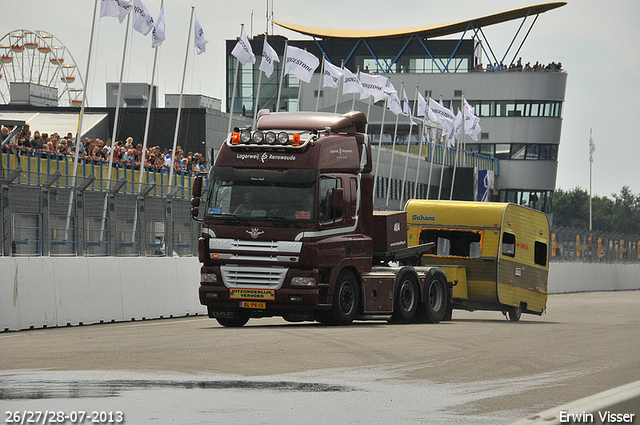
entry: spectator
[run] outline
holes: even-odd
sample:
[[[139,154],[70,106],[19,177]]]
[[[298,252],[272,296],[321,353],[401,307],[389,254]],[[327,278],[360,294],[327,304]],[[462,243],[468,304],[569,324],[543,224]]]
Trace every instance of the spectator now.
[[[39,131],[36,130],[33,135],[33,137],[30,141],[30,146],[33,151],[37,151],[42,150],[43,146],[43,142]]]

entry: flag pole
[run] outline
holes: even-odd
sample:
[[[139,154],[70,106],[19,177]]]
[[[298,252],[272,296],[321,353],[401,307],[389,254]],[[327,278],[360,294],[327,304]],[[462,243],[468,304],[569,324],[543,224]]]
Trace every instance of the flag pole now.
[[[125,64],[129,33],[130,29],[131,13],[127,13],[127,20],[124,43],[118,90],[112,135],[112,145],[115,145],[118,125],[120,106],[122,99],[122,87],[124,70]],[[106,219],[109,193],[111,181],[111,176],[114,153],[114,149],[111,149],[109,157],[107,173],[107,184],[103,208],[100,236],[100,241],[103,242],[104,231],[106,224]]]
[[[78,126],[76,134],[76,147],[74,156],[73,167],[72,187],[76,187],[76,180],[79,157],[79,144],[78,142],[81,135],[84,113],[87,97],[87,92],[89,73],[94,36],[95,24],[97,12],[97,5],[100,0],[96,0],[94,3],[94,7],[92,24],[90,36],[90,40],[88,52],[87,63],[84,82],[83,97],[78,120]],[[70,190],[70,194],[68,210],[66,221],[65,235],[64,240],[67,241],[69,232],[73,201],[74,194],[74,190]]]
[[[258,70],[258,89],[256,92],[256,99],[253,106],[253,128],[256,129],[257,125],[259,103],[260,101],[260,87],[262,84],[262,77],[263,71]],[[267,37],[268,33],[264,32],[264,42],[267,43]],[[264,60],[264,52],[263,50],[261,60]]]
[[[337,113],[339,98],[340,97],[341,85],[343,88],[344,84],[344,75],[343,75],[338,85],[334,110],[334,113]],[[341,69],[344,70],[344,60],[345,59],[341,60]],[[369,118],[369,114],[367,114],[367,119]],[[366,129],[365,132],[366,134]]]
[[[462,113],[461,128],[459,132],[458,139],[456,145],[456,152],[455,156],[453,173],[450,191],[450,200],[452,200],[455,180],[456,170],[460,148],[460,147],[464,142],[464,135],[465,115],[464,100],[464,96],[462,96]],[[453,108],[453,101],[452,106]]]
[[[285,45],[284,52],[283,61],[280,79],[277,98],[276,109],[277,110],[273,112],[279,112],[280,106],[280,101],[281,95],[284,76],[286,65],[287,52],[288,44],[288,40],[285,40]]]
[[[593,163],[593,159],[591,149],[590,147],[590,179],[589,200],[589,230],[592,231],[592,179]],[[592,129],[590,129],[590,144],[592,140]]]
[[[410,146],[411,142],[412,130],[413,126],[412,117],[409,117],[409,121],[410,129],[408,138],[407,143],[407,148],[405,160],[404,171],[402,183],[401,188],[400,207],[402,207],[402,203],[404,200],[404,187],[406,183],[406,179],[408,166],[408,161],[410,153]],[[417,85],[414,97],[415,101],[414,102],[413,113],[414,117],[416,113],[417,99],[418,87]],[[417,178],[416,180],[416,186],[417,184]]]
[[[324,76],[324,70],[326,57],[326,53],[322,52],[322,62],[320,75],[316,99],[315,112],[317,112],[319,108],[319,106],[320,92],[322,88],[322,84]]]
[[[263,71],[259,71],[259,75],[257,91],[256,96],[254,103],[253,129],[256,129],[257,123],[257,115],[259,107],[258,103],[259,103],[261,83]],[[264,42],[267,43],[267,37],[268,33],[266,31],[265,34],[265,38]],[[263,56],[261,60],[264,61],[264,50],[263,52]]]
[[[170,192],[172,184],[175,153],[179,132],[179,128],[182,108],[184,87],[186,72],[189,49],[191,34],[193,23],[195,7],[192,6],[187,42],[185,52],[185,56],[179,99],[175,129],[172,150],[169,174],[169,178],[167,194]]]
[[[422,162],[422,151],[424,143],[424,131],[426,127],[426,120],[422,118],[422,126],[419,131],[420,131],[419,140],[419,150],[418,155],[419,157],[416,169],[416,176],[415,181],[416,183],[414,188],[413,199],[417,199],[418,182],[420,170],[420,166]],[[428,194],[429,187],[427,189],[427,198]]]
[[[144,135],[143,138],[143,143],[141,161],[139,176],[139,183],[138,192],[140,192],[143,178],[143,168],[145,163],[146,157],[146,152],[148,140],[148,135],[150,123],[150,119],[152,104],[156,68],[158,52],[158,45],[154,49],[154,58],[153,62],[152,71],[150,91],[150,95],[148,101]],[[163,8],[164,0],[161,0],[161,9]],[[112,139],[112,145],[114,142]]]
[[[392,145],[392,150],[390,163],[389,170],[389,183],[391,182],[392,174],[396,143],[399,118],[399,113],[396,117],[393,140]],[[390,184],[387,191],[386,202],[386,206],[389,206],[391,188],[391,184]],[[404,83],[402,80],[400,90],[402,91],[404,88]]]
[[[442,144],[442,156],[441,173],[438,194],[438,200],[442,199],[441,198],[442,187],[443,181],[443,176],[445,164],[445,158],[447,153],[446,140],[445,138],[445,140]],[[443,126],[439,139],[442,141],[444,126]],[[442,105],[442,95],[440,95],[440,102]]]
[[[374,198],[375,196],[376,190],[378,182],[379,172],[379,167],[380,157],[382,146],[383,128],[384,126],[386,109],[387,109],[388,98],[389,97],[385,96],[385,101],[383,107],[381,122],[380,127],[380,133],[378,145],[378,150],[376,162],[374,188],[373,187]]]
[[[227,135],[231,132],[232,124],[232,119],[234,110],[235,96],[236,92],[238,75],[240,66],[240,61],[236,57],[236,65],[234,81],[231,100],[231,105],[229,109],[229,119]],[[241,24],[241,37],[242,35],[242,29],[244,26],[244,24]],[[186,66],[186,59],[185,61],[185,68]],[[184,81],[184,76],[183,79]]]
[[[355,110],[356,94],[358,93],[354,93],[353,95],[352,106],[351,111]],[[360,68],[361,67],[357,66],[356,74],[358,77],[359,80],[360,78]]]
[[[138,185],[137,191],[140,195],[145,167],[146,155],[151,112],[155,75],[159,45],[154,48],[154,58],[152,68],[152,73],[150,87],[150,92],[148,102],[143,140],[142,153],[140,163]],[[136,208],[134,214],[132,237],[131,243],[134,243],[137,230],[138,216],[138,208]],[[113,153],[115,141],[112,140],[111,156],[113,157]],[[161,11],[163,7],[164,0],[161,0]]]

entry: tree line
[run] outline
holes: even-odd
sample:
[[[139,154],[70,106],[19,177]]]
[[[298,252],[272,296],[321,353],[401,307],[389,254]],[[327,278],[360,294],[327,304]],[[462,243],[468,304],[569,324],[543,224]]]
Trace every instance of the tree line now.
[[[633,194],[628,186],[623,186],[619,194],[612,194],[611,198],[604,196],[592,196],[592,228],[599,231],[634,234],[640,234],[640,195]],[[555,190],[552,209],[553,215],[553,224],[556,226],[589,229],[589,192],[578,187],[569,191]]]

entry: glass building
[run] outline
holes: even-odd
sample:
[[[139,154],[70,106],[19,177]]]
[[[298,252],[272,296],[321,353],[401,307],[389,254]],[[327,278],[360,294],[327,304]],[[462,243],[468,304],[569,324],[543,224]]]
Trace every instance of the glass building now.
[[[303,40],[288,40],[281,36],[268,35],[267,41],[281,57],[269,79],[258,69],[265,36],[261,35],[249,40],[258,59],[255,64],[240,65],[231,54],[237,40],[227,40],[227,106],[233,101],[234,114],[254,115],[254,108],[285,111],[312,110],[345,112],[352,109],[368,111],[368,132],[374,146],[395,147],[399,153],[394,156],[383,151],[376,175],[380,182],[375,201],[378,207],[402,208],[402,202],[411,196],[428,197],[448,197],[454,174],[452,163],[437,159],[437,146],[421,145],[420,140],[427,125],[410,128],[408,119],[383,110],[384,102],[373,104],[341,93],[338,89],[322,86],[320,65],[310,83],[301,82],[293,75],[281,75],[286,44],[307,50],[322,61],[323,55],[332,63],[352,71],[386,75],[401,97],[404,88],[412,108],[418,91],[425,97],[430,96],[457,112],[464,99],[474,107],[483,129],[476,142],[467,135],[464,140],[465,158],[471,158],[471,168],[492,170],[495,177],[490,200],[512,202],[549,212],[555,186],[567,74],[559,64],[536,65],[535,58],[520,58],[519,50],[529,36],[536,36],[533,27],[539,15],[565,5],[560,2],[528,7],[452,24],[397,30],[327,30],[273,22],[308,37]],[[481,28],[512,20],[522,20],[521,25],[508,51],[497,57],[484,36]],[[459,161],[460,177],[478,181],[477,172],[465,177],[461,169],[469,166],[469,161]],[[436,155],[435,168],[430,168],[431,155]],[[445,187],[435,188],[443,175]],[[490,166],[477,165],[488,158]],[[526,34],[520,44],[514,42]],[[443,39],[444,35],[457,38]]]

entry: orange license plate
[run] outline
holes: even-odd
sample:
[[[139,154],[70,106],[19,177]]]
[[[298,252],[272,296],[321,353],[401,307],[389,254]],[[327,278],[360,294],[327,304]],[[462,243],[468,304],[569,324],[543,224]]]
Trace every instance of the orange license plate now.
[[[240,306],[241,308],[260,309],[266,309],[266,303],[264,302],[243,301],[240,301]]]

